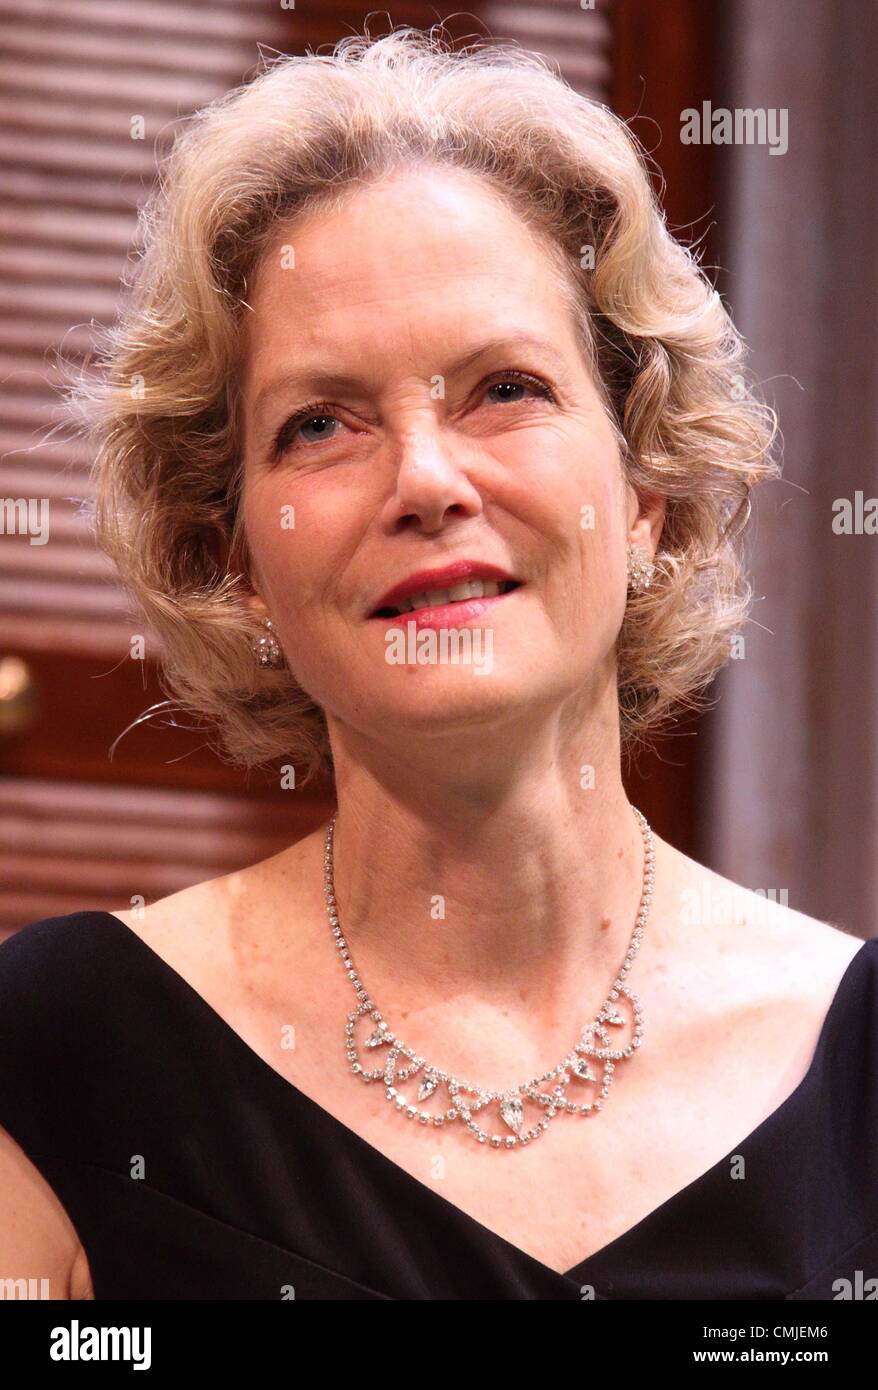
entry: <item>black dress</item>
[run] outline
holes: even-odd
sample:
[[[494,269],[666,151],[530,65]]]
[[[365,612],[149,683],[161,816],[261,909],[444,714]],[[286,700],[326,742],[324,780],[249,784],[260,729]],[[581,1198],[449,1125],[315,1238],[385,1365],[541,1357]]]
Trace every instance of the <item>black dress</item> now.
[[[0,1120],[63,1202],[89,1259],[96,1299],[697,1299],[836,1299],[850,1280],[853,1292],[878,1271],[878,939],[867,940],[848,965],[826,1018],[808,1073],[790,1096],[730,1153],[746,1157],[746,1179],[733,1182],[726,1157],[619,1237],[562,1275],[486,1228],[395,1164],[277,1073],[140,937],[108,912],[82,911],[29,924],[0,946]]]

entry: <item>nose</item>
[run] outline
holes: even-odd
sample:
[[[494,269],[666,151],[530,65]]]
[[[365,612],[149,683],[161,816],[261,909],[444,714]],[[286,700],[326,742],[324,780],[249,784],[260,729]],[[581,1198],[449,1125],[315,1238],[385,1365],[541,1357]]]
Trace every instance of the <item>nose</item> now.
[[[396,487],[385,508],[385,521],[390,529],[397,530],[410,526],[419,527],[426,532],[434,532],[442,529],[451,517],[475,517],[483,508],[481,496],[464,469],[435,435],[419,435],[404,442],[396,478]]]

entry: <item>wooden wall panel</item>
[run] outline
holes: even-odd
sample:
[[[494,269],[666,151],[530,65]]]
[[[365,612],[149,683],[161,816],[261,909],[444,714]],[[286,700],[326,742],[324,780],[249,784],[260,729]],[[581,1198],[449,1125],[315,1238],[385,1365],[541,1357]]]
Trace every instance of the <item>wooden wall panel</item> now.
[[[0,777],[0,939],[32,920],[87,908],[112,911],[131,907],[137,894],[148,902],[202,880],[218,876],[276,853],[320,824],[323,809],[288,792],[289,806],[281,818],[275,806],[232,794],[129,786],[118,787],[63,780]]]

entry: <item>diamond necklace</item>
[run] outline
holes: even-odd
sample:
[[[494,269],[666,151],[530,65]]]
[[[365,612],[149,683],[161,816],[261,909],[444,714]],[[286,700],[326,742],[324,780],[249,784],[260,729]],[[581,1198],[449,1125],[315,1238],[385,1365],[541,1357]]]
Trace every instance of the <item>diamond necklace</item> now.
[[[652,831],[641,811],[632,806],[644,839],[643,889],[635,926],[622,967],[595,1020],[583,1028],[580,1039],[557,1067],[532,1081],[498,1092],[471,1084],[432,1065],[405,1044],[403,1039],[391,1032],[361,982],[339,923],[333,873],[333,840],[337,811],[332,815],[326,833],[324,857],[325,900],[331,929],[345,970],[360,1002],[349,1015],[345,1030],[345,1049],[352,1071],[366,1082],[384,1081],[386,1098],[407,1118],[439,1126],[461,1118],[480,1144],[510,1148],[527,1144],[540,1137],[558,1111],[588,1116],[601,1110],[609,1091],[617,1061],[630,1059],[642,1039],[642,1011],[637,997],[624,983],[639,948],[652,897],[654,878],[654,847]],[[365,1042],[366,1049],[388,1048],[381,1066],[368,1070],[361,1062],[355,1035],[356,1024],[364,1013],[377,1025]],[[408,1102],[397,1085],[423,1071],[417,1098],[420,1103],[432,1096],[441,1099],[441,1087],[448,1091],[449,1107],[434,1114]],[[567,1098],[566,1089],[572,1083],[599,1084],[588,1058],[604,1063],[599,1094],[595,1100],[577,1103]],[[629,1001],[633,1016],[633,1036],[626,1047],[612,1048],[609,1028],[624,1028],[626,1019],[617,1006],[620,995]],[[488,1106],[497,1105],[499,1119],[513,1134],[487,1132],[473,1117]],[[532,1127],[525,1127],[523,1096],[544,1109],[545,1113]],[[550,1092],[541,1089],[544,1083],[556,1081]],[[400,1055],[410,1060],[397,1071]]]

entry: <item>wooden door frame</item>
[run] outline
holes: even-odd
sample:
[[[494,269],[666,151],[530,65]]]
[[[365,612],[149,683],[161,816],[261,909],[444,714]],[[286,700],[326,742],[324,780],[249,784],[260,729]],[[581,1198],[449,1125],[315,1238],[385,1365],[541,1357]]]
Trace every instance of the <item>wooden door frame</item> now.
[[[612,39],[610,98],[612,109],[626,121],[650,157],[656,190],[667,215],[669,229],[682,241],[701,245],[704,266],[716,265],[717,234],[712,218],[717,196],[711,145],[683,145],[679,138],[681,111],[712,97],[718,65],[719,17],[715,0],[614,0],[610,12]],[[643,809],[657,833],[693,858],[702,859],[707,845],[703,816],[695,814],[703,799],[706,741],[699,716],[683,716],[673,732],[657,740],[655,750],[638,757],[624,778],[633,803]]]

